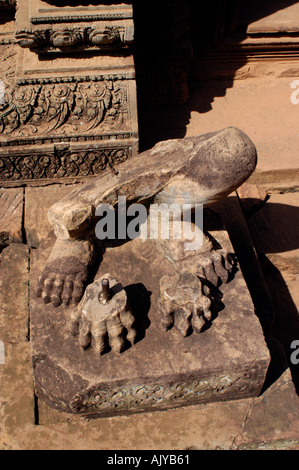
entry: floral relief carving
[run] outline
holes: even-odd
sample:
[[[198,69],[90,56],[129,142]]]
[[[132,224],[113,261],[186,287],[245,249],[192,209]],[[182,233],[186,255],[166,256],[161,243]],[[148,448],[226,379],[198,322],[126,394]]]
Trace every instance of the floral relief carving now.
[[[101,131],[118,131],[124,123],[124,116],[127,112],[127,93],[124,85],[108,80],[104,81],[94,81],[79,83],[52,83],[44,85],[33,85],[18,86],[5,93],[3,102],[0,106],[0,139],[2,134],[19,137],[24,136],[49,134],[53,135],[57,134],[62,135],[69,132],[76,132],[85,133],[101,127]]]
[[[130,157],[131,150],[127,147],[112,148],[103,148],[92,151],[85,150],[73,151],[68,150],[59,152],[51,153],[50,152],[38,155],[33,154],[16,156],[0,156],[0,180],[14,181],[25,180],[77,177],[84,177],[98,175],[108,167],[112,167],[126,160]]]
[[[249,371],[242,374],[237,372],[228,374],[221,377],[215,377],[209,380],[199,379],[187,382],[167,384],[127,385],[122,387],[114,388],[107,390],[90,390],[89,393],[79,394],[73,401],[71,405],[75,411],[80,413],[104,410],[106,411],[118,409],[119,411],[124,410],[134,409],[158,408],[162,406],[177,405],[181,403],[192,404],[209,399],[218,395],[226,395],[237,394],[245,390],[250,389],[250,380],[252,375]]]

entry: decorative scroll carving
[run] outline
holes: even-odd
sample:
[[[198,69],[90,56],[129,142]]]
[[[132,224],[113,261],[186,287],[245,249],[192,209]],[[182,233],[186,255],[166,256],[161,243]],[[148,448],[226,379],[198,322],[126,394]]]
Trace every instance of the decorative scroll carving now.
[[[66,133],[75,132],[85,133],[100,127],[102,131],[116,131],[122,127],[127,111],[127,91],[125,85],[111,80],[97,81],[66,83],[53,83],[42,85],[31,85],[17,86],[5,94],[4,102],[0,107],[0,133],[14,137],[46,135],[62,135]]]
[[[130,48],[134,35],[133,11],[131,4],[88,4],[75,2],[71,5],[40,0],[17,0],[17,10],[15,20],[16,29],[1,39],[0,88],[0,182],[9,185],[15,181],[30,181],[36,179],[82,178],[98,174],[106,168],[126,159],[138,151],[138,131],[134,59]],[[0,7],[10,1],[0,1]]]
[[[76,412],[81,413],[87,412],[91,413],[103,410],[107,411],[121,410],[152,408],[170,405],[189,404],[207,400],[211,401],[213,396],[235,394],[235,395],[247,389],[250,389],[250,379],[255,374],[255,370],[253,373],[247,372],[243,373],[231,373],[221,377],[209,378],[209,380],[195,380],[183,383],[135,385],[127,385],[122,387],[106,390],[91,390],[88,395],[80,396],[72,402],[72,407]]]
[[[84,177],[98,175],[108,167],[112,167],[126,160],[130,157],[131,150],[127,147],[115,147],[113,148],[103,148],[91,151],[85,150],[76,151],[64,150],[53,153],[46,153],[37,155],[29,154],[18,156],[0,156],[0,180],[17,181],[22,180],[45,179],[73,177]]]
[[[16,51],[14,46],[10,44],[0,44],[0,78],[3,83],[4,87],[4,92],[8,88],[13,86],[14,84],[16,65]],[[0,110],[4,100],[4,94],[0,94]]]

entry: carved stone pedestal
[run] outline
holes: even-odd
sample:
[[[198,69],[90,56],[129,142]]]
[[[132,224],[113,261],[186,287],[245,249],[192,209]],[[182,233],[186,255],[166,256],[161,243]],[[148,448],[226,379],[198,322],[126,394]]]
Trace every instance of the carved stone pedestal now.
[[[15,184],[21,182],[83,178],[98,174],[108,167],[112,167],[138,153],[138,132],[136,98],[135,67],[131,48],[134,36],[132,4],[98,5],[80,6],[80,2],[72,6],[60,6],[40,0],[18,0],[16,22],[16,45],[12,46],[16,55],[16,71],[13,83],[5,84],[5,94],[0,105],[0,184]]]
[[[142,241],[138,239],[106,251],[97,275],[97,279],[109,272],[125,287],[132,313],[135,317],[136,339],[133,345],[128,344],[126,350],[120,354],[112,350],[101,356],[92,348],[83,351],[77,339],[69,334],[71,308],[59,307],[55,309],[51,304],[45,305],[35,298],[37,280],[54,241],[50,236],[41,246],[31,274],[30,326],[35,383],[35,392],[40,399],[58,410],[88,416],[106,416],[167,409],[187,405],[257,396],[261,391],[269,364],[270,358],[259,321],[255,314],[250,295],[240,269],[230,282],[211,291],[213,317],[209,325],[199,334],[195,332],[185,338],[174,328],[166,331],[161,327],[157,309],[160,278],[174,273],[174,266],[158,248],[155,241]],[[210,233],[223,247],[232,253],[232,248],[226,230],[215,225]]]

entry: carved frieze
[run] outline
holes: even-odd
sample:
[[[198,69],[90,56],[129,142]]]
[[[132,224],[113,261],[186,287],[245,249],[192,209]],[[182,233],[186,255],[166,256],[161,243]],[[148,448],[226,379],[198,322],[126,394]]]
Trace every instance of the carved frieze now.
[[[30,10],[28,13],[28,18],[32,24],[50,24],[80,22],[110,21],[119,20],[133,20],[133,11],[132,2],[109,2],[101,4],[101,3],[75,2],[67,1],[69,2],[38,0],[17,0],[19,6],[23,4],[30,4]]]
[[[50,51],[54,49],[62,49],[69,50],[75,47],[88,48],[88,49],[95,48],[104,50],[123,48],[129,47],[133,40],[133,35],[130,29],[120,26],[107,25],[102,27],[99,26],[95,27],[86,26],[82,28],[78,27],[59,29],[53,30],[52,28],[33,30],[22,30],[16,32],[16,42],[22,47],[40,51]]]
[[[107,168],[114,168],[114,166],[128,159],[132,153],[132,149],[129,145],[120,147],[103,147],[99,149],[89,150],[80,149],[71,150],[68,146],[62,149],[56,148],[54,152],[46,151],[37,153],[33,152],[22,154],[7,155],[3,156],[0,153],[0,181],[25,181],[51,179],[70,178],[83,178],[98,175]]]
[[[3,86],[0,92],[0,184],[37,180],[73,178],[83,178],[96,175],[138,152],[138,132],[134,59],[130,49],[134,36],[132,4],[81,4],[65,2],[55,4],[41,0],[17,0],[16,32],[13,44],[1,45],[0,79]]]
[[[18,0],[18,11],[16,19],[16,41],[22,47],[27,47],[38,52],[49,52],[62,50],[67,51],[80,49],[105,50],[128,48],[133,41],[134,31],[132,5],[103,5],[84,7],[51,6],[40,0]]]
[[[88,393],[80,394],[75,398],[71,404],[73,411],[80,413],[94,413],[105,410],[107,412],[117,409],[121,411],[144,409],[154,409],[163,406],[177,406],[181,404],[193,404],[202,401],[212,401],[223,396],[236,396],[244,394],[252,388],[250,381],[256,374],[256,371],[247,371],[244,373],[232,372],[228,374],[207,379],[197,379],[186,382],[142,384],[138,385],[129,385],[103,390],[91,389]]]
[[[48,79],[39,79],[22,82],[5,90],[4,98],[0,106],[0,181],[23,181],[41,179],[82,178],[99,174],[109,166],[111,168],[130,157],[137,149],[137,135],[136,124],[130,113],[129,95],[135,87],[132,80],[127,81],[123,75],[107,76],[99,76],[92,77],[67,77]]]
[[[4,101],[4,95],[6,88],[13,87],[15,78],[16,66],[16,47],[11,44],[0,44],[0,79],[2,83],[2,92],[0,95],[0,108]]]
[[[127,92],[126,82],[118,80],[95,80],[79,81],[63,80],[59,83],[53,83],[16,86],[6,92],[3,101],[0,105],[0,142],[5,134],[13,138],[46,135],[64,135],[77,132],[83,134],[92,132],[96,129],[101,132],[110,132],[124,129],[128,111]]]

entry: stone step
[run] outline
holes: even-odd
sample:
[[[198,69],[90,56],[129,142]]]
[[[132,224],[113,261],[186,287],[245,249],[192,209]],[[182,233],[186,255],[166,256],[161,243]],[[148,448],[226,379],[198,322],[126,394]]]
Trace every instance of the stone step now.
[[[251,13],[249,16],[249,23],[247,27],[247,35],[259,35],[278,34],[287,35],[290,33],[299,33],[299,25],[298,21],[299,13],[299,3],[284,0],[276,1],[272,2],[253,2],[253,9],[251,6]]]

